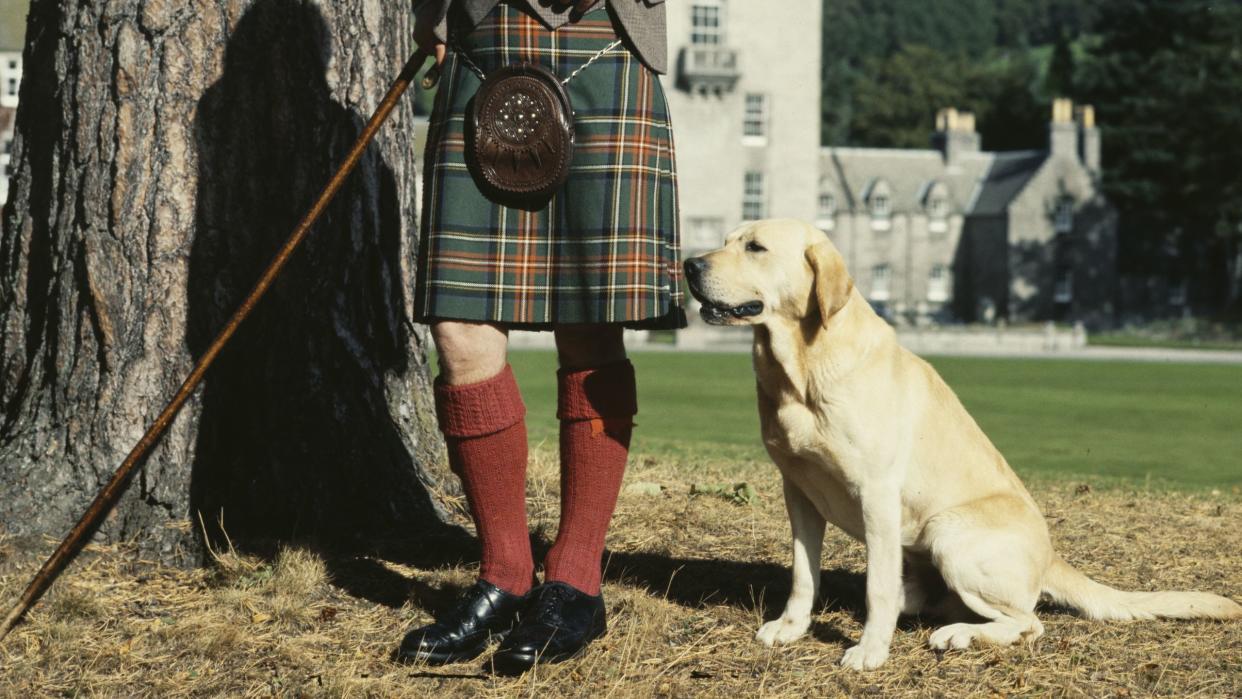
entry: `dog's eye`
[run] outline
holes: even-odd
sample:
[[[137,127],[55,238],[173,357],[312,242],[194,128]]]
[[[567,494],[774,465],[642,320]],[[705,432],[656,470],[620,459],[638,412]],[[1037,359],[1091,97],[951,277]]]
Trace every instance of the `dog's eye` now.
[[[747,252],[758,253],[766,252],[767,248],[753,240],[748,242],[745,248]]]

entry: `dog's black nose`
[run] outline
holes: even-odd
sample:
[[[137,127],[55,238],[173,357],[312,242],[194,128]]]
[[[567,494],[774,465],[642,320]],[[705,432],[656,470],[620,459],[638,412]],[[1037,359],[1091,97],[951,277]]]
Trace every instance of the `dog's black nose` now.
[[[684,264],[685,271],[688,278],[696,278],[702,274],[707,268],[707,262],[701,257],[694,257],[686,260]]]

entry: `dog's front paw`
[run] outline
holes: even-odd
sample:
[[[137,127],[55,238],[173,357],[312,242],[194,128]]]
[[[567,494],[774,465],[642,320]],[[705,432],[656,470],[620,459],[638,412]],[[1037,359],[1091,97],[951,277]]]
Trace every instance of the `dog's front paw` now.
[[[794,618],[782,616],[776,620],[763,624],[755,635],[757,640],[768,646],[788,643],[796,640],[805,634],[810,625],[810,617]]]
[[[859,671],[876,669],[888,659],[889,652],[887,647],[870,647],[863,643],[859,643],[845,652],[840,662],[841,666]]]

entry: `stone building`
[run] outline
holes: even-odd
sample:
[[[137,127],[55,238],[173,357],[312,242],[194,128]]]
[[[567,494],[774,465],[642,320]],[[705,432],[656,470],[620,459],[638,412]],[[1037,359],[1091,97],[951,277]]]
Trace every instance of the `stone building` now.
[[[944,108],[938,115],[931,150],[824,147],[821,152],[816,221],[843,251],[860,291],[894,323],[959,320],[971,322],[1065,320],[1101,324],[1111,319],[1115,283],[1116,215],[1099,192],[1100,136],[1091,106],[1075,110],[1069,100],[1055,100],[1049,131],[1049,148],[1040,151],[982,152],[973,114]]]
[[[15,118],[22,75],[25,22],[27,3],[23,0],[0,0],[0,204],[6,203],[8,196],[11,158],[14,134]]]
[[[665,80],[676,140],[683,250],[695,252],[718,247],[725,234],[745,220],[779,216],[812,220],[816,209],[816,173],[819,167],[820,113],[821,0],[784,0],[774,3],[746,0],[693,0],[667,3],[670,70]]]
[[[677,144],[683,252],[688,255],[717,247],[727,233],[746,219],[786,217],[815,221],[843,251],[861,291],[893,322],[1082,320],[1090,324],[1111,318],[1114,287],[1116,216],[1099,194],[1100,136],[1090,106],[1077,110],[1066,100],[1056,101],[1046,150],[1014,152],[984,152],[971,114],[945,108],[938,116],[930,149],[820,148],[820,71],[822,6],[818,0],[784,0],[777,12],[771,4],[738,0],[696,0],[668,4],[671,71],[665,78]]]

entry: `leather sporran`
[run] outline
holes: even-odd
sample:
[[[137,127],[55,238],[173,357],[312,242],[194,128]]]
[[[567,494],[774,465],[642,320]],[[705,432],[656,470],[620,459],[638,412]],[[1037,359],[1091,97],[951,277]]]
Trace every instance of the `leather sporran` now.
[[[567,179],[573,154],[574,131],[572,106],[563,85],[553,73],[538,65],[522,63],[500,68],[487,76],[468,107],[466,137],[467,163],[481,191],[492,200],[507,206],[533,210],[542,208]]]

